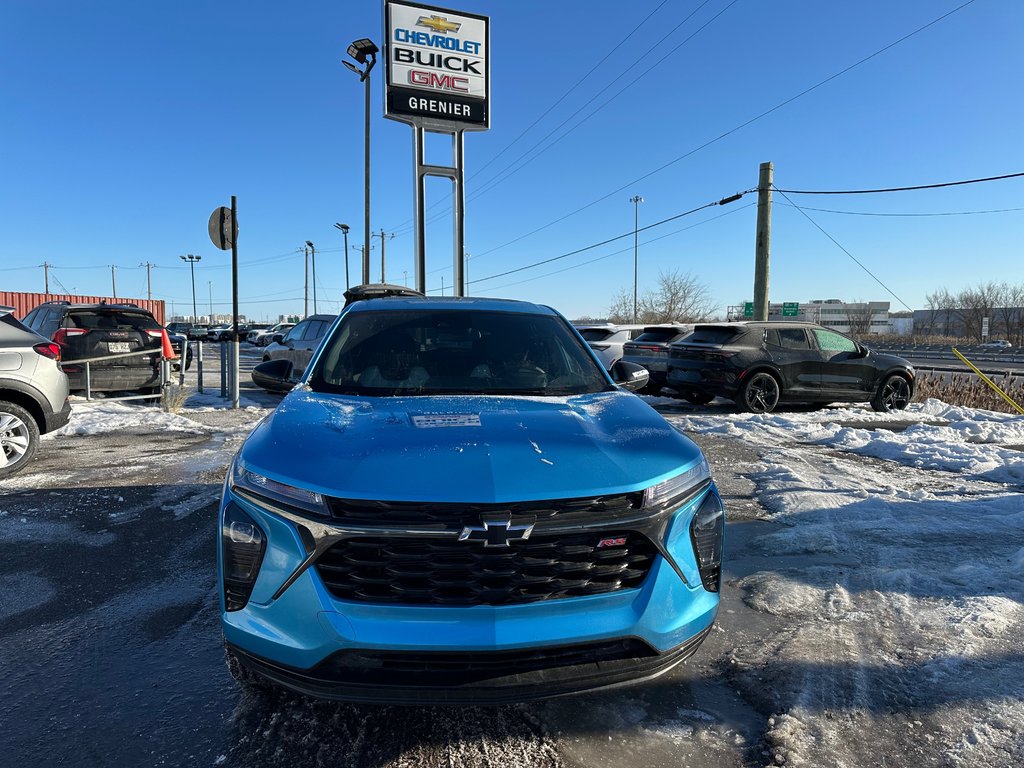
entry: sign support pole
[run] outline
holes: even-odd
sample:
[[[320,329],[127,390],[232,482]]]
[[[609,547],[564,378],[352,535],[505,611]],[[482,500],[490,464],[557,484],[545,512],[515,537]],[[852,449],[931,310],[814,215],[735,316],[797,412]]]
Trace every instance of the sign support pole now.
[[[238,260],[237,237],[237,206],[236,195],[231,195],[231,220],[234,235],[231,242],[232,258],[233,325],[232,344],[232,365],[233,373],[231,385],[232,408],[237,410],[240,406],[239,379],[239,332],[238,289]]]
[[[463,267],[465,211],[464,176],[464,132],[460,129],[452,131],[452,166],[431,165],[425,162],[425,128],[418,124],[413,124],[415,179],[414,204],[414,245],[416,290],[426,294],[426,261],[425,230],[426,224],[425,181],[428,176],[448,178],[452,181],[454,296],[465,296],[465,284]]]

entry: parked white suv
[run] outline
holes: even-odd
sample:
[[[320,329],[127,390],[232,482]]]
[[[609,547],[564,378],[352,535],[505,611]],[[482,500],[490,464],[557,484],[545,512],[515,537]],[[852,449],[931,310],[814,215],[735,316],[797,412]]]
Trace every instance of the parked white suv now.
[[[595,352],[608,371],[623,356],[623,344],[639,336],[644,330],[645,326],[639,325],[606,323],[598,325],[576,325],[577,329],[583,338]]]
[[[0,479],[13,474],[26,466],[37,450],[41,434],[55,430],[68,422],[71,411],[67,376],[60,367],[61,346],[33,332],[11,314],[13,308],[0,305]]]

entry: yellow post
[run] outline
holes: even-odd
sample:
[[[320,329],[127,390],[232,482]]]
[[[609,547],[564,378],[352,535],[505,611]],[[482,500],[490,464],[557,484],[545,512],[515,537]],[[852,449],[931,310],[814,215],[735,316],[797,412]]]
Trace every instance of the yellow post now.
[[[955,348],[951,348],[953,353],[963,362],[990,387],[1021,414],[1024,414],[1024,409],[1004,392],[1001,388],[992,381]]]

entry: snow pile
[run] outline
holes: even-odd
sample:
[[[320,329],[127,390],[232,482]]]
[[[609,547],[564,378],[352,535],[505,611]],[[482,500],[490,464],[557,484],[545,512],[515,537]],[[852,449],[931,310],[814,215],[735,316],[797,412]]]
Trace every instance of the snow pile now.
[[[117,402],[74,402],[70,422],[50,435],[91,435],[115,432],[134,432],[138,433],[171,431],[176,432],[199,433],[210,432],[210,428],[204,426],[181,415],[165,412],[155,407],[133,405]]]
[[[727,657],[729,675],[743,695],[765,714],[764,759],[779,765],[881,765],[895,755],[925,764],[1024,766],[1024,662],[1020,639],[1024,634],[1024,454],[1024,418],[952,407],[930,400],[905,413],[891,432],[883,427],[896,418],[856,409],[756,416],[724,414],[672,417],[688,431],[735,436],[761,448],[761,460],[750,472],[764,520],[762,531],[729,556],[754,567],[728,586],[739,589],[746,605],[770,618],[770,629],[754,641],[737,645]]]

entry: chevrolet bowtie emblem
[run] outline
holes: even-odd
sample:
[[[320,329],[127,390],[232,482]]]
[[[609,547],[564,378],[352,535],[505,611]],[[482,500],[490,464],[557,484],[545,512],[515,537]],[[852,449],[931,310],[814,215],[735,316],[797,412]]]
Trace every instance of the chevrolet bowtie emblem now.
[[[450,22],[444,17],[433,15],[428,17],[424,15],[418,18],[417,25],[431,28],[436,32],[447,34],[449,32],[458,32],[461,26],[461,23]]]
[[[508,547],[510,541],[529,539],[535,524],[519,525],[512,525],[510,520],[482,520],[482,527],[465,526],[459,536],[459,541],[482,541],[485,547]]]

